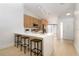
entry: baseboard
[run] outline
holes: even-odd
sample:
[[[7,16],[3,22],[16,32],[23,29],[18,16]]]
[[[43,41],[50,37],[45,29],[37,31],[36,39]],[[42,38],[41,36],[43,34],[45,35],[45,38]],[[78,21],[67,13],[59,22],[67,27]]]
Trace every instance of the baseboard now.
[[[79,49],[75,43],[74,46],[74,47],[76,50],[77,55],[79,55]]]
[[[65,40],[72,40],[73,42],[73,39],[62,39]]]
[[[73,43],[74,40],[67,39],[63,39],[63,40],[68,41],[72,41]],[[58,39],[56,40],[60,40],[62,39]]]

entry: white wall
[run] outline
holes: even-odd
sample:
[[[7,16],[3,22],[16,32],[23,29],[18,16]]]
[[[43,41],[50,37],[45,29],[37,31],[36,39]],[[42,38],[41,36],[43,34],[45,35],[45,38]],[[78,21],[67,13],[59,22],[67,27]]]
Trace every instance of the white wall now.
[[[48,24],[57,24],[58,23],[57,20],[58,22],[58,17],[56,16],[51,16],[53,17],[48,17],[47,20],[48,20]]]
[[[77,49],[78,55],[79,53],[79,4],[76,4],[75,15],[75,39],[74,42],[75,40],[74,44],[76,49]]]
[[[57,23],[58,19],[57,16],[54,16],[46,18],[48,22],[47,32],[48,32],[52,33],[50,32],[54,33],[56,30],[56,28],[54,28],[54,25],[48,25],[51,24],[57,24],[58,22]],[[56,27],[57,27],[57,26],[56,25]]]
[[[73,40],[74,28],[74,18],[71,16],[63,16],[65,17],[60,17],[59,20],[58,24],[59,32],[59,36],[60,36],[60,22],[64,23],[63,24],[63,39],[66,39]],[[60,37],[59,37],[59,38],[60,38]]]
[[[12,45],[14,41],[14,32],[20,31],[24,31],[23,26],[23,4],[0,4],[0,49],[3,48],[4,48],[8,47]]]

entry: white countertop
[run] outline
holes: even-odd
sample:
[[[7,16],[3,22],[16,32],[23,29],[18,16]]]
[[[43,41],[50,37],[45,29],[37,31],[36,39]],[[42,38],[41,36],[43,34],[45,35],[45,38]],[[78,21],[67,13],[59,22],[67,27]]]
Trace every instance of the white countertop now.
[[[40,33],[28,32],[15,32],[15,34],[19,34],[27,36],[32,36],[44,38],[44,37],[54,34],[52,33],[46,33],[42,34],[44,33]]]

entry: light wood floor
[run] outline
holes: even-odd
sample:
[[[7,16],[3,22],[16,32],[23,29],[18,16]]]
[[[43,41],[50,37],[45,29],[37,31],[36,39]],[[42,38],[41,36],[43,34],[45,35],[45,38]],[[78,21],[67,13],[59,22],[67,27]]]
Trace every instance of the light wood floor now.
[[[62,43],[60,40],[56,40],[55,42],[54,40],[54,55],[59,56],[73,56],[77,55],[76,50],[72,42],[68,40],[64,40]]]
[[[54,44],[53,48],[54,46],[54,54],[53,52],[52,56],[76,56],[77,54],[72,41],[66,40],[62,41],[64,40],[57,40],[55,36],[54,39],[53,44],[54,42],[53,46]],[[13,46],[5,49],[1,49],[0,51],[0,55],[3,56],[29,56],[29,52],[27,50],[27,54],[24,54],[23,51],[21,53],[20,49],[17,48]]]

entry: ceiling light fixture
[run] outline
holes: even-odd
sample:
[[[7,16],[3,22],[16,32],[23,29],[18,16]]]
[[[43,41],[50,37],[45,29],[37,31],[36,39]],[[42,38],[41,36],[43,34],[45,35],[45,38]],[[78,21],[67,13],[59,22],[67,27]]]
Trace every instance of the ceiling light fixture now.
[[[70,13],[66,13],[67,16],[70,16],[72,14]]]
[[[38,8],[41,8],[41,6],[38,6]]]

